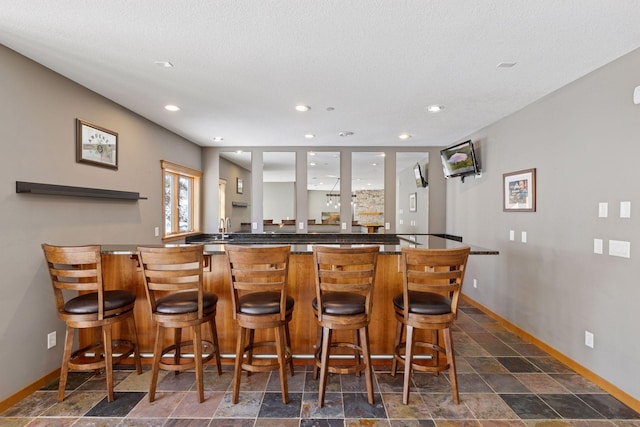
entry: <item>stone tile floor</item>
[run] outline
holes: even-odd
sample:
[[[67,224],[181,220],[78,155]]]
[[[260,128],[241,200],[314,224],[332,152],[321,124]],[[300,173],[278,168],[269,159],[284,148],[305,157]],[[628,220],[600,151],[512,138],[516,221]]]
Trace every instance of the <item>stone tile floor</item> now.
[[[297,373],[289,379],[290,404],[282,404],[277,372],[251,375],[243,378],[239,404],[231,404],[231,365],[219,377],[212,366],[207,366],[205,376],[205,402],[198,404],[193,371],[174,375],[162,371],[155,403],[148,403],[149,370],[140,375],[124,366],[115,372],[116,398],[111,404],[106,401],[104,374],[74,372],[70,375],[65,401],[56,404],[57,381],[49,384],[0,414],[0,426],[156,426],[160,427],[279,426],[493,426],[640,426],[639,414],[538,348],[510,333],[478,309],[466,305],[461,308],[454,333],[461,404],[453,404],[447,373],[436,376],[424,373],[414,373],[410,404],[402,405],[402,374],[392,377],[387,366],[375,366],[375,405],[367,403],[363,376],[337,375],[330,376],[324,408],[316,406],[318,381],[313,378],[310,366],[296,366]]]

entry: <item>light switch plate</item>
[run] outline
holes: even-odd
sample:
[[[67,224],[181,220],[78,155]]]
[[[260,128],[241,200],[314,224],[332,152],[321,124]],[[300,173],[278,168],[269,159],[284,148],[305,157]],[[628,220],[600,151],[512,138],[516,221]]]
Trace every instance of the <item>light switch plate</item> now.
[[[601,218],[606,218],[608,215],[608,203],[606,202],[600,202],[598,206],[598,216]]]
[[[521,239],[522,243],[526,243],[527,241],[527,233],[526,231],[522,231],[521,234]]]
[[[629,201],[621,201],[620,204],[620,218],[630,218],[631,216],[631,202]]]
[[[594,253],[597,254],[603,254],[603,240],[601,239],[595,238],[594,241]]]
[[[639,103],[640,105],[640,86],[636,86],[634,90],[633,99],[634,104],[638,105]]]
[[[509,233],[509,240],[514,241],[515,239],[515,232],[514,230],[510,230]]]

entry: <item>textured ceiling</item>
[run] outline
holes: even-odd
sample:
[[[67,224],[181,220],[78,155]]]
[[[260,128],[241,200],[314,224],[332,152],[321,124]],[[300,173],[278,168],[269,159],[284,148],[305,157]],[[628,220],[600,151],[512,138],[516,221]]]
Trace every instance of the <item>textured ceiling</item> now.
[[[55,0],[0,0],[0,43],[200,145],[205,146],[401,146],[412,147],[449,145],[640,46],[640,0],[515,0],[493,1],[467,0],[283,0],[279,1],[147,0]],[[424,111],[429,104],[444,104],[445,110],[435,115]],[[299,102],[311,106],[311,110],[303,114],[293,109]],[[183,108],[171,114],[162,108],[171,102]],[[154,61],[171,61],[173,68],[158,67]],[[414,136],[405,142],[396,138],[403,131]],[[513,68],[497,68],[500,62],[516,62]],[[337,136],[340,131],[355,132],[350,138]],[[308,132],[317,135],[312,141],[302,137]],[[213,143],[213,136],[223,136],[223,143]]]

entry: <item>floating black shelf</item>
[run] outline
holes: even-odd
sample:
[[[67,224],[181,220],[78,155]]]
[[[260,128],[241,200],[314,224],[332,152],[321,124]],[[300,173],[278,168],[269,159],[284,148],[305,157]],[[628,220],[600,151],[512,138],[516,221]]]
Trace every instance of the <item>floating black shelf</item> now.
[[[146,200],[146,197],[140,197],[139,192],[133,192],[113,190],[79,187],[28,182],[16,181],[16,193],[26,193],[44,195],[66,196],[79,197],[103,198],[123,200]]]

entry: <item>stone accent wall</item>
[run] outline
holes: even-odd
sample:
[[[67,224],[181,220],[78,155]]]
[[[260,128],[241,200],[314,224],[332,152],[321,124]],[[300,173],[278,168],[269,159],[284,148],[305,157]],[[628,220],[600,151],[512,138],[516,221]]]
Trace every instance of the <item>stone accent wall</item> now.
[[[356,196],[355,201],[356,205],[354,219],[358,224],[377,225],[384,225],[384,190],[361,190],[355,192]]]

